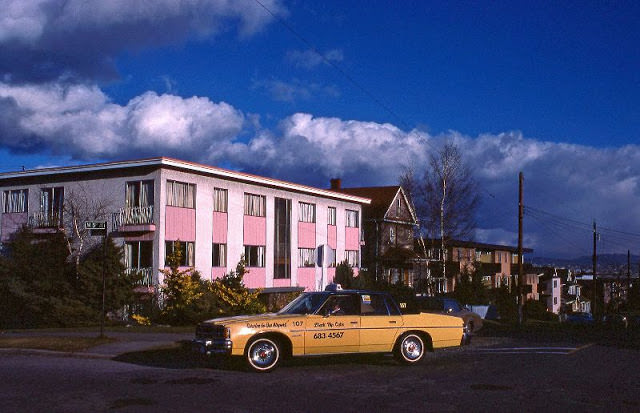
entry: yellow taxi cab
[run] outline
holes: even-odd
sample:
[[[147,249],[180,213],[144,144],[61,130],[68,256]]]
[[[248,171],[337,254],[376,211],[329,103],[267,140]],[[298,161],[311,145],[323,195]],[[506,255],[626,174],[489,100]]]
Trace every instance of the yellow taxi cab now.
[[[388,293],[357,290],[343,290],[338,287],[319,292],[307,292],[300,295],[277,313],[219,318],[202,322],[197,326],[193,343],[196,350],[203,354],[243,357],[250,368],[259,372],[272,371],[285,357],[358,353],[393,353],[397,360],[406,364],[415,364],[422,360],[426,351],[466,344],[468,339],[463,328],[463,322],[460,318],[447,315],[422,313],[416,314],[403,314],[394,299]]]

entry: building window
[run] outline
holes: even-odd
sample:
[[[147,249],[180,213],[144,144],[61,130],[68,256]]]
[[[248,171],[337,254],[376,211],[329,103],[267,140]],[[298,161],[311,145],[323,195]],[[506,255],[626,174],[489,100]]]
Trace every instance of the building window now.
[[[127,241],[124,245],[124,253],[125,269],[141,269],[153,267],[153,241]]]
[[[23,213],[28,211],[28,189],[19,189],[17,190],[9,190],[3,191],[2,196],[3,213]]]
[[[401,199],[399,196],[396,200],[396,215],[401,215],[402,209],[402,204]]]
[[[265,267],[265,246],[253,246],[245,245],[244,248],[245,253],[244,256],[247,267]]]
[[[292,204],[291,200],[276,197],[274,200],[274,261],[274,279],[287,279],[291,278],[291,216]]]
[[[212,252],[212,267],[226,267],[226,252],[227,248],[226,244],[213,243]]]
[[[325,250],[326,252],[326,258],[327,266],[330,267],[336,267],[336,250],[328,246]]]
[[[358,212],[359,211],[350,210],[346,210],[346,226],[349,227],[359,227]]]
[[[556,297],[554,297],[554,305],[557,305],[558,303],[558,298]]]
[[[359,258],[358,255],[358,251],[356,250],[346,250],[345,253],[345,260],[350,267],[358,267]]]
[[[43,188],[41,191],[40,214],[37,218],[37,226],[42,227],[53,227],[62,225],[62,217],[64,205],[64,187],[56,187],[54,188]]]
[[[251,216],[265,217],[266,215],[265,207],[266,201],[265,196],[245,193],[244,196],[244,214]]]
[[[316,258],[315,249],[311,248],[299,248],[299,267],[314,267],[316,263]]]
[[[301,222],[316,223],[315,204],[309,203],[299,202],[299,221]]]
[[[228,190],[219,188],[214,188],[213,201],[213,210],[216,212],[221,212],[226,213],[228,210]]]
[[[171,206],[187,208],[195,208],[195,190],[196,186],[193,184],[167,180],[167,205]]]
[[[332,225],[335,226],[336,224],[336,219],[337,215],[336,208],[334,207],[328,207],[328,215],[327,219],[328,221],[328,225]]]
[[[150,180],[143,181],[127,182],[126,186],[125,203],[128,208],[154,206],[154,182]]]
[[[389,237],[391,245],[396,243],[396,232],[394,227],[392,225],[389,229]]]
[[[170,241],[165,241],[165,266],[170,267],[169,258],[172,256],[177,259],[178,266],[183,267],[194,267],[195,247],[194,242]]]

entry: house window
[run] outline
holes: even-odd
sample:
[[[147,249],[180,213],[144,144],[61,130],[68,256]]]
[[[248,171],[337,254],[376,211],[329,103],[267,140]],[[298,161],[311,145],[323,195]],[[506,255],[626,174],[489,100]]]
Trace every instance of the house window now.
[[[557,288],[557,280],[554,280],[553,285],[554,288]]]
[[[358,215],[358,211],[350,210],[346,210],[346,226],[349,227],[359,227]]]
[[[245,260],[248,267],[265,267],[265,246],[253,246],[245,245],[244,249],[245,253]]]
[[[328,215],[327,219],[328,221],[328,225],[332,225],[335,226],[336,224],[336,219],[337,215],[336,208],[334,207],[328,207]]]
[[[167,205],[171,206],[187,208],[195,208],[195,190],[196,186],[193,184],[167,180]]]
[[[266,201],[265,196],[245,193],[244,196],[244,215],[253,216],[266,217],[265,208]]]
[[[213,210],[216,212],[222,212],[226,214],[228,206],[228,190],[219,188],[214,188],[213,201]]]
[[[23,213],[28,211],[28,189],[19,189],[17,190],[9,190],[3,191],[2,196],[3,213]]]
[[[299,202],[299,221],[301,222],[316,223],[315,204],[309,203]]]
[[[558,303],[558,297],[554,297],[554,305],[557,305]]]
[[[173,256],[178,260],[177,265],[183,267],[194,267],[195,247],[194,242],[170,241],[165,241],[165,266],[170,267],[169,258]]]
[[[299,248],[299,267],[314,267],[316,263],[316,258],[315,249],[311,248]]]
[[[350,267],[357,267],[359,262],[358,251],[356,250],[346,250],[345,253],[345,260]]]
[[[389,235],[391,245],[396,243],[396,232],[394,227],[390,227],[389,230]]]
[[[401,198],[397,198],[396,201],[396,215],[401,215],[402,209],[402,205]]]
[[[152,180],[128,182],[127,181],[125,199],[126,207],[130,208],[137,207],[144,207],[153,206],[154,202],[154,183]]]
[[[212,267],[226,267],[226,252],[227,248],[226,244],[213,243],[212,248]]]

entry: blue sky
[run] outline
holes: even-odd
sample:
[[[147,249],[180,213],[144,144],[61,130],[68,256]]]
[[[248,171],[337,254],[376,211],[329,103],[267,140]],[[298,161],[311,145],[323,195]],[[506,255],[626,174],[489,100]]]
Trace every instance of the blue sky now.
[[[237,169],[316,186],[326,186],[330,177],[341,176],[346,186],[395,184],[404,164],[424,165],[430,153],[447,140],[458,144],[483,189],[476,237],[479,241],[515,244],[518,171],[525,173],[525,203],[532,208],[525,222],[526,243],[542,255],[590,255],[589,225],[594,219],[604,228],[602,249],[612,252],[640,249],[640,73],[640,2],[535,2],[323,1],[240,0],[235,2],[196,0],[160,0],[148,4],[126,1],[3,0],[0,36],[0,172],[29,168],[163,155]]]

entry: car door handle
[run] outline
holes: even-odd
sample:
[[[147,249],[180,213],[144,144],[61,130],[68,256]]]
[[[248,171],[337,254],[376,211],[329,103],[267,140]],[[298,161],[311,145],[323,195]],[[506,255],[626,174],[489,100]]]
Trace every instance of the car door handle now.
[[[396,324],[397,322],[393,320],[388,322],[391,324]]]
[[[358,321],[352,321],[351,324],[354,325],[358,324]]]

